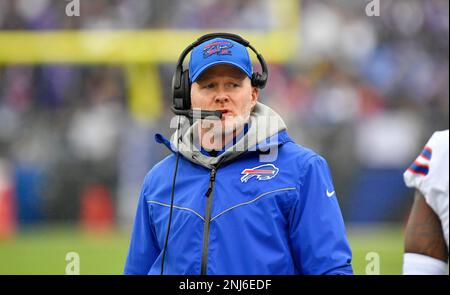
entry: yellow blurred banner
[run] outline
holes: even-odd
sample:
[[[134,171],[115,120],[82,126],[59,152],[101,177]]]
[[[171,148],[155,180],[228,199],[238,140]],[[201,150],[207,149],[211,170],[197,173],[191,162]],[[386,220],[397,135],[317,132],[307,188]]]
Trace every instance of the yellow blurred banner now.
[[[175,63],[183,49],[204,34],[223,30],[194,31],[170,30],[145,30],[143,31],[7,31],[0,32],[0,64],[43,64],[47,63],[92,64],[122,64],[125,68],[128,92],[128,104],[133,117],[140,121],[150,121],[159,117],[162,104],[162,93],[159,76],[157,70],[157,64],[167,62]],[[297,53],[297,40],[295,32],[285,30],[279,31],[267,32],[226,31],[240,34],[262,53],[268,62],[276,63],[287,62]],[[255,55],[251,54],[251,58],[255,59]]]
[[[0,32],[0,64],[9,64],[64,63],[81,63],[86,64],[93,63],[97,64],[108,63],[121,64],[175,62],[183,49],[203,34],[218,31],[214,30],[203,31],[161,30],[145,30],[141,31],[37,31],[33,32],[27,31],[6,31]],[[286,62],[296,54],[297,43],[295,44],[297,39],[294,32],[284,31],[265,32],[243,31],[238,31],[242,36],[252,43],[264,56],[268,62]]]
[[[286,63],[298,54],[299,40],[298,23],[300,11],[300,0],[285,0],[271,2],[271,9],[272,17],[277,23],[275,28],[266,30],[215,29],[211,28],[207,30],[173,30],[165,29],[132,30],[52,31],[0,31],[0,65],[11,64],[44,64],[48,63],[89,64],[123,64],[127,82],[128,102],[129,108],[134,118],[141,121],[150,121],[159,117],[162,105],[162,91],[157,67],[158,63],[175,63],[183,49],[204,34],[215,32],[225,32],[238,34],[251,43],[264,57],[268,63]],[[256,61],[256,57],[251,53],[252,60]]]
[[[156,65],[163,62],[175,63],[183,49],[202,35],[221,30],[195,31],[165,30],[147,30],[143,31],[44,31],[28,32],[22,31],[0,32],[0,64],[41,64],[45,63],[124,64],[128,88],[129,107],[135,119],[144,120],[158,117],[161,109],[161,92]],[[238,31],[234,32],[243,36],[256,48],[262,53],[268,62],[277,63],[289,61],[297,52],[297,48],[295,32],[283,31],[276,31],[267,33]],[[255,59],[255,55],[251,54],[251,58]]]
[[[204,34],[224,31],[241,35],[245,39],[249,41],[264,57],[268,63],[282,63],[289,62],[298,52],[298,24],[300,4],[300,0],[285,0],[276,2],[271,9],[278,24],[276,28],[267,30],[213,29],[203,30],[164,30],[158,29],[134,30],[50,31],[0,31],[0,65],[11,64],[44,64],[48,63],[89,64],[120,64],[124,66],[127,83],[128,101],[129,108],[134,118],[141,121],[150,121],[159,117],[161,113],[162,101],[162,91],[157,67],[158,63],[175,63],[183,49]],[[252,60],[256,61],[256,57],[251,53]]]

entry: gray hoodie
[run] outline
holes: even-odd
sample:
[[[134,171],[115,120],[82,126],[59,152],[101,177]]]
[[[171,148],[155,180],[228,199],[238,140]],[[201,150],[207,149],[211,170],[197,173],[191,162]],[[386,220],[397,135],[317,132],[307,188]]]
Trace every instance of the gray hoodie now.
[[[248,132],[237,141],[236,144],[230,146],[222,153],[216,157],[207,156],[202,153],[197,146],[199,141],[197,133],[199,121],[194,122],[194,124],[188,128],[181,138],[179,148],[176,140],[178,137],[179,129],[172,136],[170,141],[174,150],[179,150],[181,154],[192,162],[207,168],[211,169],[219,162],[229,162],[248,151],[256,150],[256,145],[269,140],[276,143],[279,141],[273,140],[273,136],[286,129],[286,125],[280,116],[273,110],[270,107],[258,102],[250,115]]]

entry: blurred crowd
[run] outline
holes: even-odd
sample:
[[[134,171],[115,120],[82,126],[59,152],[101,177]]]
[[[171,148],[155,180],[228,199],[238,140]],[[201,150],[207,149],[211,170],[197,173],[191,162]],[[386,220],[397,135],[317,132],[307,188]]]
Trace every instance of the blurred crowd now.
[[[402,182],[402,173],[435,130],[447,129],[449,125],[449,0],[380,0],[380,15],[369,17],[365,12],[366,1],[302,0],[298,25],[298,55],[287,64],[270,64],[269,82],[260,99],[280,113],[287,123],[290,135],[300,144],[313,148],[328,160],[346,220],[356,222],[401,221],[412,199]],[[10,166],[19,205],[19,217],[22,223],[46,220],[73,222],[79,218],[84,198],[93,186],[102,186],[113,203],[119,222],[128,223],[133,214],[141,183],[148,169],[167,154],[166,150],[153,142],[153,133],[160,132],[169,135],[170,80],[175,64],[159,64],[166,113],[162,117],[146,123],[135,121],[128,110],[126,84],[122,67],[107,65],[85,65],[51,64],[47,65],[0,65],[0,164]],[[74,30],[172,28],[188,29],[231,28],[265,30],[276,29],[279,23],[270,12],[279,1],[261,0],[157,0],[81,0],[80,17],[67,17],[64,13],[68,1],[52,0],[0,0],[0,30]]]

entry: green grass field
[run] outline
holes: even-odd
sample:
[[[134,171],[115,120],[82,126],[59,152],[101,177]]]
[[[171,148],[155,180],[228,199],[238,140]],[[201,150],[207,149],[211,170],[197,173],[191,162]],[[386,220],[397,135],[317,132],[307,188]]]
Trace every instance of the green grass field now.
[[[118,231],[106,234],[87,234],[73,227],[43,227],[23,230],[13,238],[8,240],[0,240],[0,274],[64,274],[66,267],[66,252],[78,252],[80,259],[80,273],[85,275],[92,274],[121,274],[126,256],[129,239],[129,231]],[[355,274],[366,274],[365,270],[368,263],[365,256],[370,252],[375,252],[379,254],[380,268],[380,274],[400,274],[402,261],[403,247],[403,232],[399,226],[390,226],[363,228],[357,228],[349,226],[348,234],[353,252],[353,265]]]

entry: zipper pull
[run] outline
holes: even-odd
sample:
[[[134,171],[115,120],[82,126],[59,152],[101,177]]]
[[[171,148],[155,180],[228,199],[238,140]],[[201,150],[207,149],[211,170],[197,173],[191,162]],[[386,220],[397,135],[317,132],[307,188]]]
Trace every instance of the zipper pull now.
[[[214,167],[211,172],[209,184],[208,189],[206,193],[206,197],[208,197],[209,198],[213,188],[213,186],[215,179],[216,174],[216,170]]]

